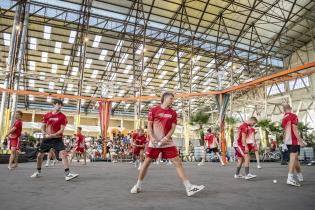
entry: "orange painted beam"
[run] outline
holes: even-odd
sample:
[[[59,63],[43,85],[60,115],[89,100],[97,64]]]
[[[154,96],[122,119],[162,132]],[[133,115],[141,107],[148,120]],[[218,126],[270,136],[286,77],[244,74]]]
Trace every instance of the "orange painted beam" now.
[[[315,62],[311,62],[294,68],[285,70],[274,74],[257,79],[246,83],[241,84],[237,86],[228,88],[223,90],[222,93],[226,93],[233,92],[241,90],[245,88],[246,90],[246,87],[261,83],[266,81],[281,77],[281,76],[285,76],[292,73],[306,69],[310,68],[315,66]]]
[[[175,94],[175,98],[182,98],[201,97],[205,96],[222,94],[242,90],[259,86],[264,85],[263,83],[267,81],[271,81],[277,78],[280,82],[279,78],[284,77],[288,80],[293,79],[302,75],[309,75],[315,73],[315,70],[311,70],[307,72],[297,73],[299,71],[310,68],[315,66],[315,62],[311,62],[295,68],[289,69],[267,76],[245,83],[219,91],[196,92],[190,93],[181,93]],[[59,94],[46,93],[34,91],[8,89],[0,88],[0,92],[14,93],[18,95],[32,95],[41,97],[44,96],[49,96],[53,98],[66,98],[74,100],[85,99],[83,100],[100,101],[135,101],[139,100],[142,101],[159,100],[161,97],[153,96],[141,96],[137,97],[117,98],[106,98],[82,96],[69,95]],[[293,75],[287,75],[291,73]]]

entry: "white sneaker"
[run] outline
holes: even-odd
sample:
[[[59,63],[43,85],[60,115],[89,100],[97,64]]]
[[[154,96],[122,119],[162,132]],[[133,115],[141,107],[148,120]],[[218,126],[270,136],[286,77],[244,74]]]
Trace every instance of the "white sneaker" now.
[[[259,165],[257,165],[257,168],[259,169],[263,168]]]
[[[173,165],[171,161],[170,161],[166,164],[169,165]]]
[[[130,192],[131,194],[135,194],[141,192],[141,188],[136,185],[134,185]]]
[[[40,173],[37,171],[33,173],[30,177],[31,178],[37,178],[41,177],[41,173]]]
[[[53,160],[50,165],[53,166],[56,164],[56,160]]]
[[[243,175],[239,174],[240,175],[235,174],[234,177],[236,179],[243,179],[245,177]]]
[[[200,162],[199,164],[198,162],[198,166],[203,166],[204,164],[204,162]]]
[[[303,182],[304,180],[303,175],[300,173],[298,173],[297,176],[297,178],[299,182]]]
[[[250,174],[248,174],[245,176],[245,180],[249,180],[250,179],[258,177],[257,176],[249,173]]]
[[[65,180],[68,181],[75,178],[79,176],[79,174],[67,173],[69,174],[65,176]]]
[[[203,185],[198,186],[196,185],[191,185],[191,188],[187,190],[186,189],[187,196],[191,196],[197,193],[205,188],[205,186]]]
[[[14,169],[13,167],[8,166],[8,170],[10,170],[10,171]]]
[[[287,184],[290,185],[298,187],[302,186],[298,183],[298,182],[293,179],[289,179],[288,177],[287,182]]]
[[[47,161],[45,165],[45,167],[49,167],[50,166],[50,162]]]

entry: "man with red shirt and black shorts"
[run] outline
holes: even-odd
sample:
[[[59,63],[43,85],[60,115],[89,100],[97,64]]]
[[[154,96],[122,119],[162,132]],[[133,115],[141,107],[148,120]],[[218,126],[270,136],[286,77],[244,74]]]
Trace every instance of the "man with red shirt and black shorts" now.
[[[10,155],[8,169],[11,170],[17,167],[18,163],[18,158],[19,142],[22,130],[22,119],[21,121],[22,115],[23,115],[21,111],[17,111],[15,114],[15,121],[12,127],[6,137],[7,138],[9,139],[9,149],[11,150],[11,154]],[[13,164],[14,162],[14,166]]]
[[[220,145],[216,137],[215,133],[212,132],[210,127],[207,131],[207,132],[204,137],[205,147],[206,148],[203,154],[204,154],[202,160],[198,165],[204,165],[204,164],[206,157],[206,153],[209,153],[214,152],[219,160],[220,160],[221,165],[225,165],[224,164],[221,157],[219,153],[219,149],[218,149]]]
[[[187,177],[180,158],[178,157],[178,153],[175,145],[171,137],[175,130],[177,122],[177,114],[171,107],[174,100],[174,94],[165,91],[161,98],[161,105],[151,108],[148,114],[148,130],[149,144],[146,150],[146,157],[143,164],[142,168],[140,171],[136,185],[134,185],[130,192],[134,194],[135,193],[139,193],[141,190],[141,186],[142,182],[153,159],[156,159],[161,152],[162,154],[162,158],[171,160],[175,166],[178,174],[186,189],[187,196],[191,196],[205,188],[203,185],[199,186],[191,184]]]
[[[63,133],[67,123],[67,119],[65,115],[60,111],[64,103],[60,100],[54,100],[54,106],[53,111],[49,112],[44,115],[41,128],[44,138],[40,145],[38,154],[37,159],[37,170],[30,178],[37,178],[41,176],[41,168],[43,160],[44,153],[49,152],[52,147],[61,157],[63,165],[65,170],[65,180],[68,181],[74,178],[78,177],[78,174],[70,173],[69,166],[69,162],[67,156],[67,152],[66,152],[62,137],[63,137]]]
[[[145,135],[143,129],[137,129],[137,132],[132,134],[132,143],[133,151],[132,151],[134,158],[136,164],[138,160],[139,161],[139,165],[138,170],[141,170],[142,164],[144,160],[144,152],[145,146],[147,142],[146,136]]]
[[[76,141],[76,146],[73,151],[71,157],[70,162],[72,162],[73,158],[78,154],[82,154],[84,159],[84,165],[86,165],[86,153],[84,145],[85,136],[83,135],[82,134],[82,128],[80,127],[77,128]],[[77,157],[78,159],[78,156]],[[79,162],[79,159],[78,160]]]
[[[246,139],[249,137],[250,131],[249,133],[250,127],[254,126],[257,122],[257,118],[255,117],[251,117],[250,119],[240,125],[237,136],[237,144],[235,148],[237,157],[238,157],[238,161],[237,166],[236,173],[234,176],[235,179],[241,178],[245,178],[247,180],[251,179],[256,177],[256,175],[250,174],[249,171],[250,156],[249,153],[250,149],[253,149],[246,143]],[[245,168],[245,177],[239,174],[241,169],[244,162]]]
[[[283,107],[285,114],[282,120],[282,127],[284,130],[284,141],[283,139],[285,149],[287,149],[290,154],[290,157],[288,167],[288,174],[287,183],[288,185],[297,186],[301,186],[294,178],[294,172],[295,170],[297,174],[297,178],[299,182],[303,182],[304,181],[303,176],[301,172],[300,164],[298,159],[298,155],[300,151],[300,147],[304,147],[306,144],[301,137],[297,126],[298,122],[298,118],[296,114],[292,113],[292,109],[290,105],[287,104],[283,106]]]

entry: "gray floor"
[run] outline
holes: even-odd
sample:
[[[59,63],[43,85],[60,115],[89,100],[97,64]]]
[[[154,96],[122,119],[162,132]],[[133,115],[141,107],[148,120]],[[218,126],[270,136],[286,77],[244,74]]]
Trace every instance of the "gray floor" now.
[[[43,169],[43,177],[33,180],[29,178],[35,167],[34,163],[22,163],[16,171],[8,171],[5,165],[0,165],[0,203],[1,209],[6,210],[30,209],[34,210],[41,209],[63,209],[67,210],[74,209],[122,209],[126,210],[141,209],[227,209],[231,210],[240,209],[275,209],[286,210],[299,208],[300,210],[315,209],[315,166],[303,166],[304,177],[306,181],[301,188],[287,186],[285,183],[287,171],[286,167],[273,163],[266,163],[262,165],[263,169],[253,169],[252,172],[258,175],[257,179],[249,181],[232,179],[235,168],[233,164],[223,168],[216,163],[207,163],[204,167],[199,167],[195,164],[189,163],[184,164],[192,183],[205,185],[206,189],[193,197],[187,197],[183,188],[176,175],[174,167],[165,165],[152,166],[143,185],[143,192],[135,195],[129,194],[130,189],[136,180],[137,171],[130,163],[91,163],[86,166],[82,166],[77,163],[73,163],[72,170],[81,174],[79,178],[70,182],[66,182],[63,177],[63,170],[60,163],[56,166]],[[272,183],[274,179],[278,180],[277,184]]]

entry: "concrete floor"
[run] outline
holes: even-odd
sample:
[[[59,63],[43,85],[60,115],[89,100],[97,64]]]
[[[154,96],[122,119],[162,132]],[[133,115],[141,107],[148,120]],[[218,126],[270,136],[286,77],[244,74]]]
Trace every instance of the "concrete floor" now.
[[[61,164],[48,168],[43,168],[43,177],[34,180],[29,178],[35,167],[35,163],[21,163],[18,169],[11,171],[6,170],[7,165],[0,165],[0,205],[2,210],[9,210],[30,209],[34,210],[53,209],[82,209],[86,210],[113,209],[131,210],[136,209],[164,209],[212,209],[243,209],[275,209],[286,210],[299,208],[300,210],[315,209],[315,166],[303,166],[302,170],[304,174],[305,181],[300,188],[292,187],[285,184],[287,171],[286,166],[281,166],[277,163],[262,163],[263,169],[254,168],[252,172],[258,175],[257,179],[249,181],[233,179],[235,167],[233,164],[223,168],[216,163],[208,163],[202,167],[197,166],[196,163],[183,163],[192,183],[205,185],[206,189],[193,197],[186,197],[184,188],[177,178],[174,167],[163,164],[159,166],[153,164],[143,184],[143,192],[135,195],[129,194],[130,188],[135,184],[138,171],[130,163],[109,163],[99,162],[97,163],[90,163],[86,166],[82,166],[75,162],[72,167],[73,172],[80,173],[80,177],[70,182],[64,180]],[[277,184],[272,183],[274,179],[278,180]]]

